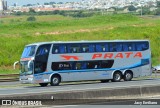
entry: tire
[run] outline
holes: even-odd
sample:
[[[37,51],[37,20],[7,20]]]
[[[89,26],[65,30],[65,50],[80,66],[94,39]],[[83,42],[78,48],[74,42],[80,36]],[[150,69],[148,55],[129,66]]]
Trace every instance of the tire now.
[[[101,83],[105,83],[110,81],[109,80],[101,80]]]
[[[39,83],[40,86],[43,87],[47,86],[49,84],[47,83]]]
[[[50,81],[51,86],[58,86],[60,84],[61,80],[62,79],[58,76],[56,75],[51,77],[51,83]]]
[[[112,82],[118,82],[122,79],[122,75],[121,72],[118,71],[114,73],[113,76]]]
[[[127,72],[126,70],[126,73],[124,75],[124,81],[131,81],[133,77],[133,73],[129,71]]]

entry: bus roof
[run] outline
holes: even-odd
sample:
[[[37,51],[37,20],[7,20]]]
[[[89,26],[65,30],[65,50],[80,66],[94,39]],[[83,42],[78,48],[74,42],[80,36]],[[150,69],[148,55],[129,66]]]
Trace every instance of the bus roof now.
[[[90,41],[86,40],[82,40],[80,41],[56,41],[46,42],[42,42],[34,43],[26,45],[26,46],[37,45],[50,44],[59,44],[72,43],[100,43],[103,42],[101,43],[106,42],[137,42],[142,41],[140,42],[144,41],[148,41],[149,43],[149,40],[102,40]]]

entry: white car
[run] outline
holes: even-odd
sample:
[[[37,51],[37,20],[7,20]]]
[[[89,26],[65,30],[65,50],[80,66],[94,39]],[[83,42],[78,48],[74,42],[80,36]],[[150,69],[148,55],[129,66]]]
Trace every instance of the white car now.
[[[153,71],[159,71],[160,73],[160,65],[155,66],[153,67]]]

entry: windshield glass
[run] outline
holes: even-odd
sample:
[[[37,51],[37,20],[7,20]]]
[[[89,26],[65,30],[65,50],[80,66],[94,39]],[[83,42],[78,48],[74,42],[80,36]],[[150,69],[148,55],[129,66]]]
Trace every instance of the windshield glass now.
[[[33,56],[35,53],[36,45],[32,45],[34,46],[29,46],[25,47],[24,52],[23,50],[22,57],[20,58],[25,58]]]
[[[28,62],[30,61],[22,61],[24,62],[20,62],[21,72],[21,74],[25,74],[25,75],[29,74],[33,74],[33,62],[34,61],[30,62],[30,66],[29,67],[31,68],[28,68]]]

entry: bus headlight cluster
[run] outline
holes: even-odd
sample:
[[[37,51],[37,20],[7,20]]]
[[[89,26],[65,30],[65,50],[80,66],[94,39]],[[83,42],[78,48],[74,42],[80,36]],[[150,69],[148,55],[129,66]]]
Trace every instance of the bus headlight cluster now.
[[[28,78],[28,80],[32,81],[34,79],[32,78]]]

